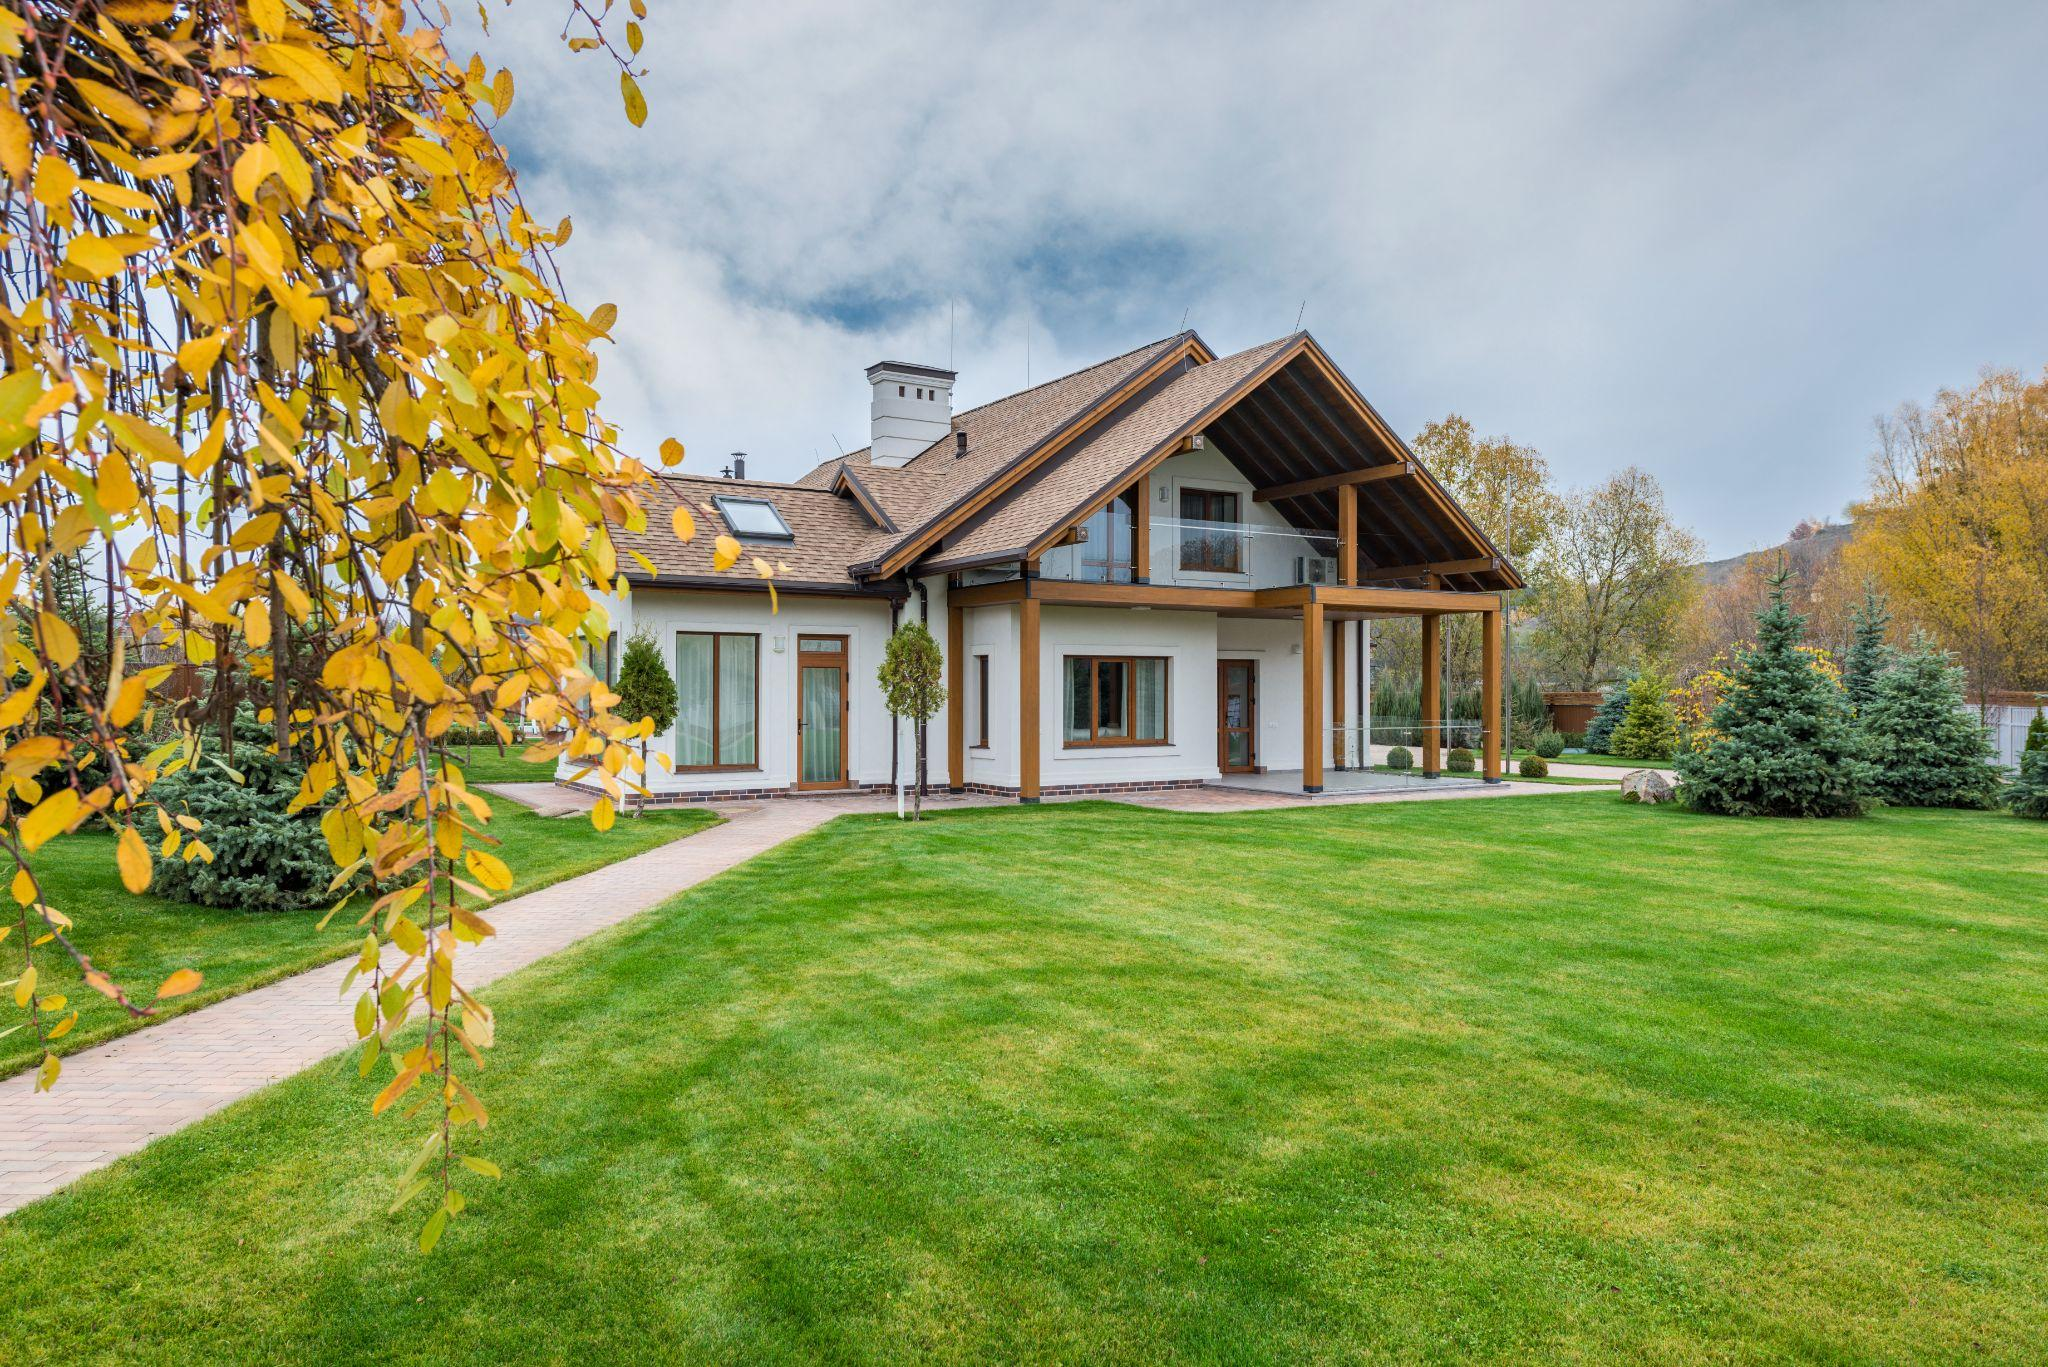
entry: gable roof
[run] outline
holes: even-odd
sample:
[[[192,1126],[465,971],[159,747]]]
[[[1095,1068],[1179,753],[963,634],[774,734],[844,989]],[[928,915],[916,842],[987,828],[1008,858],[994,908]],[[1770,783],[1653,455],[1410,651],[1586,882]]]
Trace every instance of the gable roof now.
[[[742,570],[716,571],[711,564],[715,537],[730,530],[712,500],[719,495],[763,498],[774,506],[794,533],[793,540],[739,538],[745,552],[775,565],[778,587],[859,588],[848,568],[880,540],[889,539],[856,504],[828,490],[802,488],[773,482],[662,474],[645,491],[635,491],[647,514],[647,530],[636,533],[614,524],[610,531],[620,550],[622,568],[629,582],[706,581],[739,591],[751,587]],[[690,542],[679,541],[672,532],[673,509],[680,504],[687,507],[698,524],[698,535]],[[642,564],[623,553],[637,552],[655,566],[652,581]]]

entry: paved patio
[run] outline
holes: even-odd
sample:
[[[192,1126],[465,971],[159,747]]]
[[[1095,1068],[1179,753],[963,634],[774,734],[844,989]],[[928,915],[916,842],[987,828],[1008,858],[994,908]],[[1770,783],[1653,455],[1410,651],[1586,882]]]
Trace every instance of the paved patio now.
[[[0,1081],[0,1215],[4,1215],[272,1083],[356,1044],[351,1000],[336,993],[345,966],[337,961],[64,1058],[62,1078],[53,1093],[35,1095],[32,1072]],[[461,950],[461,979],[476,988],[558,951],[845,813],[893,811],[893,795],[833,796],[713,806],[726,822],[573,879],[497,904],[490,915],[500,932],[490,942]],[[1368,786],[1311,799],[1300,794],[1298,772],[1293,791],[1215,787],[1136,794],[1113,800],[1168,810],[1234,812],[1317,804],[1571,794],[1610,791],[1528,783],[1427,783],[1421,788],[1388,789]],[[573,815],[589,807],[586,797],[548,784],[487,785],[506,797]],[[1011,805],[1012,799],[938,793],[926,799],[929,808]]]

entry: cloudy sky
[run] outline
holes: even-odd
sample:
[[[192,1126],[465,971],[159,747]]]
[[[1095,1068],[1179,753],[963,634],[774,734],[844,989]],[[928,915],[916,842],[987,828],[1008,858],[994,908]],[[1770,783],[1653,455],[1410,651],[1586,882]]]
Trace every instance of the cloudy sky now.
[[[745,449],[751,472],[784,479],[866,439],[865,365],[886,358],[955,365],[962,408],[1085,364],[1190,326],[1223,353],[1292,331],[1297,313],[1402,432],[1451,411],[1541,449],[1565,483],[1587,483],[1634,462],[1662,479],[1674,511],[1721,555],[1775,542],[1801,516],[1838,515],[1861,488],[1874,415],[1995,366],[2048,365],[2048,5],[1946,3],[1218,4],[704,4],[654,0],[646,52],[649,123],[631,130],[600,55],[563,53],[556,4],[523,3],[497,18],[485,52],[518,72],[519,100],[502,130],[535,210],[576,220],[562,263],[578,297],[623,311],[602,386],[632,445],[679,435],[706,472]]]

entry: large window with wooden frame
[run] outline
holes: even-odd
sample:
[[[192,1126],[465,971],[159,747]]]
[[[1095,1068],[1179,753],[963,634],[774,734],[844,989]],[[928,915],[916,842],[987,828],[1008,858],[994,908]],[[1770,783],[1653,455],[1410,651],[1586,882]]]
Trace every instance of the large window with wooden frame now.
[[[676,646],[678,702],[675,761],[676,770],[751,769],[758,767],[759,636],[739,633],[678,632]]]
[[[1170,663],[1163,657],[1067,656],[1064,671],[1064,744],[1069,747],[1148,745],[1166,743]]]
[[[974,717],[975,725],[973,747],[987,749],[990,745],[990,655],[980,654],[973,657],[974,665]]]
[[[1183,571],[1225,573],[1240,573],[1242,568],[1241,532],[1239,522],[1239,495],[1234,492],[1185,488],[1180,493],[1179,569]]]

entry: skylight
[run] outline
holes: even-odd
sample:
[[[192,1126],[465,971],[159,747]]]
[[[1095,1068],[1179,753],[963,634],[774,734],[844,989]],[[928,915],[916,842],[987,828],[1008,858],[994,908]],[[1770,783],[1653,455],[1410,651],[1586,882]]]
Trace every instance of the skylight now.
[[[724,496],[714,496],[715,504],[735,536],[742,538],[761,539],[794,540],[794,534],[772,503],[765,499]]]

